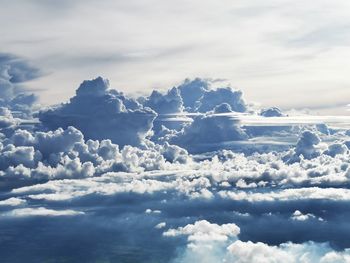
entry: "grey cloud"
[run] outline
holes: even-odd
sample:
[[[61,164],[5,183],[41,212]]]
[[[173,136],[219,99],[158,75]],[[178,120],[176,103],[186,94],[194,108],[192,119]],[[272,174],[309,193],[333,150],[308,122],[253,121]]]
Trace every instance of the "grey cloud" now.
[[[126,99],[122,94],[113,91],[109,91],[109,86],[107,81],[100,78],[83,82],[77,90],[75,97],[71,98],[70,102],[62,105],[55,109],[50,109],[46,111],[42,111],[38,116],[44,125],[52,129],[61,127],[65,128],[69,126],[73,126],[81,130],[87,139],[110,139],[114,142],[122,146],[127,144],[134,145],[139,145],[151,129],[153,121],[156,117],[156,113],[148,108],[142,108],[135,102],[132,103],[136,106],[132,108],[127,108],[128,104],[124,103]]]

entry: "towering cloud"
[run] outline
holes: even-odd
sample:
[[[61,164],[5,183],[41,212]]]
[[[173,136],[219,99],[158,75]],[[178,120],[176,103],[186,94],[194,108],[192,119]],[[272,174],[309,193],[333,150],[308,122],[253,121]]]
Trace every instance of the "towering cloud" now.
[[[223,88],[219,88],[212,90],[207,91],[204,93],[202,98],[200,99],[197,111],[202,112],[206,112],[212,110],[218,105],[225,103],[229,104],[232,110],[236,112],[245,112],[247,108],[242,98],[242,93],[243,92],[234,90],[230,87],[227,87]]]
[[[182,100],[183,98],[183,103],[187,111],[191,112],[196,110],[199,105],[198,105],[200,100],[203,96],[205,92],[209,90],[210,83],[207,81],[203,80],[199,78],[197,78],[193,80],[186,79],[183,84],[181,84],[178,88],[181,94]]]
[[[147,98],[145,100],[143,104],[144,106],[149,107],[155,111],[160,114],[177,113],[179,113],[183,111],[183,103],[182,98],[178,89],[176,88],[172,88],[164,95],[157,91],[153,91],[151,95]]]
[[[127,145],[139,145],[151,129],[153,121],[157,114],[152,110],[148,108],[144,108],[135,101],[126,98],[120,93],[110,90],[108,81],[100,77],[90,81],[84,81],[77,90],[75,96],[71,98],[69,103],[60,105],[59,107],[43,111],[38,115],[44,125],[51,129],[61,128],[66,128],[71,125],[82,131],[87,139],[110,139],[114,142],[122,146]]]
[[[305,158],[310,159],[318,156],[320,153],[318,149],[315,146],[320,143],[320,138],[316,135],[318,134],[313,133],[310,131],[306,131],[304,132],[303,132],[296,146],[296,155],[303,155]]]
[[[230,87],[213,87],[212,82],[208,80],[203,80],[198,78],[193,80],[186,80],[183,84],[178,87],[182,98],[185,109],[190,112],[206,112],[211,111],[217,106],[223,103],[227,103],[233,111],[238,112],[244,112],[247,110],[247,106],[242,97],[242,92],[238,90],[235,90]]]

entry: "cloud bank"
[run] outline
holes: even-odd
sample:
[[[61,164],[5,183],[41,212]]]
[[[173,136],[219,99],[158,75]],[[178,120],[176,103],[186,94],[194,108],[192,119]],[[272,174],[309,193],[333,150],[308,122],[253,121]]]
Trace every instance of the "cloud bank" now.
[[[347,221],[349,216],[350,172],[349,130],[343,125],[329,127],[327,123],[286,121],[288,114],[275,107],[257,110],[244,100],[240,91],[226,86],[216,87],[212,81],[202,79],[186,80],[181,84],[166,91],[154,91],[148,96],[133,98],[111,88],[107,80],[100,77],[82,83],[69,101],[54,107],[43,108],[33,115],[30,103],[19,119],[17,111],[9,102],[0,109],[0,228],[5,229],[0,242],[1,258],[7,262],[31,262],[57,260],[72,262],[82,261],[87,262],[113,261],[126,262],[281,262],[349,262],[350,234]],[[23,72],[13,84],[31,77]],[[256,125],[257,119],[265,125]],[[11,251],[18,251],[15,256]]]

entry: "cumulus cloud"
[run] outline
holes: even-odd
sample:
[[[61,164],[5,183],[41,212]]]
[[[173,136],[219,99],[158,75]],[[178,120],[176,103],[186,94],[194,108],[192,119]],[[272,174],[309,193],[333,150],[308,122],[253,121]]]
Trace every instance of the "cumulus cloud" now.
[[[100,77],[90,81],[84,81],[77,90],[75,96],[71,98],[69,103],[63,104],[59,107],[40,112],[39,117],[43,125],[51,129],[66,128],[71,125],[82,131],[87,139],[110,139],[114,142],[122,146],[127,145],[139,145],[145,137],[151,131],[153,121],[156,117],[156,113],[148,108],[143,108],[135,101],[128,100],[124,105],[126,98],[119,93],[109,90],[109,82]],[[130,108],[128,104],[133,104]]]
[[[296,263],[301,257],[307,262],[347,262],[350,236],[346,221],[350,214],[347,204],[349,200],[350,172],[348,138],[345,130],[311,125],[293,128],[291,124],[279,126],[279,119],[287,118],[279,109],[274,107],[255,112],[252,117],[240,91],[225,87],[213,87],[212,83],[203,79],[187,80],[179,86],[162,93],[156,91],[147,97],[134,99],[109,88],[108,80],[98,79],[83,82],[68,103],[40,112],[41,125],[19,125],[12,107],[0,108],[0,225],[10,229],[2,241],[0,252],[11,263],[11,255],[5,253],[17,249],[12,240],[27,240],[35,233],[38,238],[30,249],[22,248],[20,258],[32,258],[33,252],[39,245],[46,254],[39,258],[43,261],[52,259],[55,246],[51,247],[53,238],[66,245],[66,239],[73,237],[76,243],[70,243],[71,251],[63,244],[66,257],[76,261],[77,250],[84,252],[87,261],[119,260],[121,255],[125,255],[125,261],[140,262],[154,262],[155,258],[163,262],[260,262],[277,262],[281,259]],[[262,140],[274,139],[277,134],[289,143],[287,148],[276,143],[276,152],[268,148],[260,152],[255,144]],[[256,127],[244,124],[243,118],[261,121],[266,124],[270,119],[273,125]],[[100,249],[86,249],[97,245],[102,244]],[[170,117],[177,121],[176,125],[170,124]],[[85,243],[83,249],[76,244]]]
[[[195,222],[194,224],[189,224],[183,227],[180,227],[176,229],[170,229],[162,234],[169,237],[182,235],[187,236],[187,241],[195,243],[203,243],[215,241],[227,241],[229,237],[235,237],[239,234],[240,230],[238,226],[234,224],[225,224],[221,225],[213,224],[205,220]]]
[[[271,108],[262,109],[260,113],[261,116],[268,117],[279,117],[284,116],[284,115],[279,108],[275,107],[269,107]]]
[[[1,154],[0,159],[0,166],[2,170],[2,175],[8,179],[21,177],[24,178],[40,178],[44,179],[80,177],[87,177],[115,171],[139,171],[165,169],[169,162],[176,164],[185,164],[192,159],[185,150],[177,146],[166,143],[163,146],[159,145],[150,144],[147,149],[142,149],[130,146],[126,146],[120,150],[118,145],[114,144],[109,140],[96,141],[90,140],[85,141],[82,133],[74,127],[69,127],[65,129],[60,128],[54,131],[42,132],[31,132],[19,129],[14,132],[11,137],[7,138],[2,142],[0,150]]]
[[[244,131],[237,122],[233,120],[229,117],[224,115],[218,115],[209,113],[202,116],[198,116],[194,118],[193,122],[187,125],[169,141],[173,143],[185,148],[191,152],[199,152],[212,151],[218,148],[221,148],[221,143],[236,141],[241,141],[247,139],[248,137]],[[223,104],[213,109],[221,113],[222,110],[230,110],[227,104]]]
[[[27,81],[35,79],[41,76],[42,74],[38,69],[31,65],[25,60],[10,54],[2,53],[0,57],[0,106],[10,108],[14,110],[21,111],[22,113],[27,112],[36,100],[36,96],[26,91],[21,84]]]
[[[340,143],[334,143],[330,145],[329,146],[328,148],[324,153],[333,157],[334,157],[339,154],[343,154],[348,150],[348,146],[347,148],[346,144]]]
[[[155,90],[152,93],[149,97],[145,98],[143,105],[152,109],[156,112],[160,114],[177,113],[179,113],[183,111],[183,103],[182,98],[180,94],[179,89],[175,88],[172,88],[164,95],[159,92]]]
[[[176,130],[180,129],[182,124],[182,120],[177,118],[171,118],[171,115],[174,114],[183,112],[184,107],[183,104],[183,100],[181,96],[180,92],[178,88],[175,87],[167,91],[164,95],[156,90],[154,90],[149,97],[145,98],[142,97],[138,99],[145,107],[148,107],[155,111],[158,115],[153,124],[153,131],[157,134],[165,127]]]
[[[230,87],[225,87],[227,88],[219,88],[205,92],[199,102],[199,107],[198,105],[197,111],[202,112],[206,112],[214,109],[214,107],[223,103],[228,103],[226,104],[230,105],[231,109],[236,112],[245,112],[247,108],[247,107],[245,103],[242,98],[242,93],[243,92],[234,90]]]
[[[18,122],[18,120],[17,120],[13,117],[12,113],[9,109],[4,107],[0,107],[0,131],[2,131],[5,129],[15,126]]]
[[[162,234],[167,237],[187,236],[187,247],[183,253],[179,255],[175,262],[216,262],[221,261],[220,259],[225,253],[224,249],[229,240],[233,238],[236,238],[240,231],[239,227],[234,224],[226,224],[220,225],[211,223],[205,220],[197,221],[193,224],[189,224],[183,227],[180,227],[176,229],[169,229]]]
[[[170,237],[181,235],[188,236],[187,241],[187,247],[174,261],[183,263],[192,262],[232,262],[247,263],[254,262],[263,263],[267,262],[271,263],[284,261],[292,263],[301,262],[315,263],[318,262],[348,262],[350,258],[350,251],[338,252],[334,250],[326,243],[319,243],[309,242],[301,244],[290,243],[284,243],[277,246],[269,245],[262,242],[240,241],[237,236],[241,230],[234,224],[226,224],[220,225],[212,224],[207,221],[198,221],[193,224],[186,225],[177,229],[170,229],[162,234],[165,236]]]
[[[242,97],[242,92],[234,89],[230,87],[214,87],[213,82],[209,80],[197,78],[193,80],[187,79],[179,86],[175,89],[170,90],[167,96],[172,93],[179,93],[181,96],[183,105],[188,112],[206,112],[211,111],[217,106],[224,103],[228,104],[233,111],[238,112],[245,112],[248,108],[245,102]]]
[[[292,162],[296,162],[300,161],[300,158],[311,159],[321,155],[320,143],[321,141],[317,133],[309,130],[306,130],[301,134],[294,149],[287,155],[284,157],[284,161],[285,160],[292,163]]]
[[[303,221],[316,218],[315,215],[314,215],[310,213],[304,214],[298,210],[297,210],[292,214],[291,218],[294,220],[301,221]],[[323,220],[322,218],[318,218],[318,220]]]
[[[303,155],[304,157],[305,158],[310,159],[319,155],[320,153],[315,146],[316,145],[320,143],[320,140],[317,134],[313,133],[309,131],[304,131],[306,132],[303,132],[297,144],[295,149],[296,155]]]
[[[75,143],[65,145],[66,157],[75,164],[60,161],[57,167],[42,164],[38,168],[30,169],[33,174],[40,168],[43,174],[59,170],[74,179],[53,180],[15,188],[6,194],[14,201],[6,201],[3,206],[1,223],[8,218],[34,218],[48,216],[55,218],[66,217],[67,223],[72,223],[77,215],[85,216],[84,223],[92,221],[87,232],[100,231],[100,225],[106,225],[105,222],[120,222],[110,227],[107,232],[124,233],[124,243],[144,248],[145,239],[141,237],[135,241],[141,230],[153,244],[163,243],[164,254],[158,254],[166,262],[216,262],[223,259],[245,262],[246,258],[255,259],[254,255],[266,254],[266,260],[274,260],[274,255],[270,251],[283,255],[294,252],[295,247],[301,248],[299,255],[313,255],[309,262],[318,262],[327,258],[345,258],[348,252],[337,252],[327,245],[316,244],[311,246],[304,242],[309,240],[322,241],[332,240],[344,248],[347,244],[341,243],[339,233],[346,231],[342,225],[343,219],[335,216],[343,201],[348,201],[349,191],[345,188],[348,183],[346,163],[348,152],[334,156],[321,155],[311,160],[305,159],[291,164],[281,161],[282,153],[255,154],[247,156],[229,151],[222,152],[203,160],[189,159],[185,162],[167,162],[160,154],[162,148],[143,149],[127,146],[121,149],[110,141],[81,141],[81,136],[73,136]],[[284,249],[294,232],[304,232],[308,229],[298,240],[301,244],[293,244],[293,249]],[[78,175],[77,167],[84,161],[94,166],[94,172]],[[54,141],[61,136],[71,136],[79,133],[71,127],[69,131],[59,130],[54,137],[55,131],[49,137]],[[26,140],[18,139],[17,144],[30,141],[34,148],[37,135],[33,132]],[[154,260],[160,250],[146,251]],[[309,187],[313,180],[324,187]],[[5,205],[7,203],[20,203],[20,208]],[[264,239],[264,230],[270,231],[269,240]],[[277,223],[281,230],[275,234],[272,230]],[[332,228],[332,235],[326,232],[319,231],[325,228]],[[187,154],[172,150],[174,156]],[[333,183],[339,184],[337,188],[327,187]],[[78,239],[83,239],[82,234],[75,234]],[[133,253],[130,258],[137,260],[137,256]],[[118,170],[121,166],[125,167],[123,173]],[[244,187],[254,185],[255,190]],[[120,240],[115,238],[114,242],[119,244]],[[106,237],[101,231],[100,238]],[[313,221],[312,228],[308,222]],[[320,252],[312,254],[315,249]],[[325,220],[317,220],[322,216]],[[322,207],[322,211],[316,207]]]
[[[43,132],[36,132],[33,134],[25,130],[17,129],[13,134],[10,139],[15,146],[32,146],[39,150],[43,156],[47,158],[53,154],[58,154],[62,152],[67,152],[73,149],[73,146],[78,143],[84,143],[84,136],[80,131],[75,128],[70,126],[65,130],[61,128],[53,131]]]
[[[315,199],[318,200],[323,200],[346,201],[350,200],[349,193],[350,195],[350,189],[326,188],[326,189],[315,187],[311,187],[309,188],[302,188],[294,189],[278,190],[267,192],[262,193],[256,192],[234,191],[235,192],[223,191],[219,192],[219,195],[224,198],[228,198],[234,200],[243,200],[251,202],[267,202],[282,201],[309,200]]]
[[[181,94],[181,95],[185,109],[189,112],[194,112],[199,106],[200,101],[204,94],[206,92],[209,90],[210,84],[208,81],[199,78],[193,79],[195,80],[186,79],[178,88]]]
[[[334,262],[345,263],[350,260],[350,251],[340,252],[333,251],[327,244],[318,244],[312,243],[298,244],[288,243],[277,246],[270,246],[261,242],[255,243],[249,241],[245,242],[238,240],[228,247],[229,257],[233,262],[242,263],[254,262],[261,263],[266,262],[270,263],[285,262],[291,263],[302,262],[314,263],[319,262]]]

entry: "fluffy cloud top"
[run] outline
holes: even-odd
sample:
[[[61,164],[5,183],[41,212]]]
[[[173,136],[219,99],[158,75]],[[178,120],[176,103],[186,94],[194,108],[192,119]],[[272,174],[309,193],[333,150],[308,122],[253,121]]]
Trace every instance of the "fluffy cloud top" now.
[[[244,112],[248,108],[242,98],[242,93],[229,87],[214,88],[209,81],[198,79],[191,81],[186,81],[178,87],[171,88],[165,95],[155,90],[148,98],[139,98],[138,102],[114,90],[109,89],[109,82],[100,77],[93,80],[83,82],[77,90],[75,96],[67,103],[39,113],[39,118],[43,125],[49,129],[66,128],[72,125],[83,132],[85,138],[97,140],[108,139],[121,146],[128,145],[140,145],[145,138],[154,129],[158,138],[163,126],[177,130],[178,133],[171,142],[195,152],[198,146],[201,152],[206,148],[202,145],[247,139],[245,133],[229,118],[222,116],[216,116],[215,114],[227,112]],[[202,112],[207,114],[197,117],[190,125],[180,124],[174,125],[175,122],[164,121],[162,115],[180,113],[185,109],[191,112]]]
[[[240,230],[238,226],[234,224],[225,224],[221,225],[213,224],[205,220],[195,222],[194,224],[189,224],[183,227],[180,227],[176,229],[170,229],[163,233],[163,235],[168,237],[175,236],[183,235],[188,236],[188,241],[196,243],[203,243],[215,241],[227,241],[229,237],[235,237],[239,234]]]
[[[223,103],[225,103],[229,104],[232,110],[236,112],[245,112],[247,108],[242,98],[242,93],[243,92],[234,90],[230,87],[225,87],[227,88],[219,88],[212,90],[206,91],[203,95],[199,102],[199,106],[196,110],[200,112],[206,112],[214,109],[214,107]]]
[[[51,129],[66,128],[71,125],[82,131],[87,139],[110,139],[114,142],[122,146],[127,145],[139,145],[151,129],[153,121],[156,117],[156,113],[149,109],[140,107],[136,101],[132,101],[128,100],[124,105],[126,98],[119,93],[109,90],[109,85],[107,81],[99,77],[99,78],[89,81],[84,81],[77,90],[75,97],[71,98],[70,102],[62,105],[57,108],[40,112],[39,117],[43,124]],[[137,109],[128,108],[129,104],[137,105]]]
[[[279,108],[275,107],[270,107],[272,108],[263,109],[261,110],[260,115],[264,116],[265,117],[279,117],[283,116],[283,114]]]
[[[13,116],[11,111],[7,108],[3,107],[0,107],[0,130],[5,130],[3,129],[9,128],[17,124],[17,122]]]
[[[325,263],[335,262],[344,263],[349,262],[350,258],[350,251],[338,252],[332,250],[328,244],[323,244],[311,242],[300,244],[288,243],[284,243],[277,246],[269,245],[262,242],[255,243],[250,241],[245,242],[238,239],[237,235],[239,234],[240,230],[235,224],[224,224],[222,225],[212,224],[204,220],[175,229],[170,229],[162,234],[169,237],[180,235],[188,236],[188,242],[187,249],[174,261],[183,263],[196,262],[227,262],[248,263],[252,262],[263,263],[275,263],[282,262],[295,263],[299,262],[312,263],[320,262]]]
[[[295,149],[296,155],[303,155],[304,157],[305,158],[310,159],[318,156],[320,153],[318,149],[314,146],[320,143],[320,140],[317,134],[313,133],[309,131],[305,131],[301,136],[297,144]]]
[[[147,98],[145,100],[143,104],[144,106],[149,107],[155,111],[160,114],[177,113],[182,112],[183,110],[183,103],[182,98],[178,89],[176,88],[172,88],[164,95],[157,91],[153,91],[151,95]]]
[[[230,87],[213,87],[211,80],[205,80],[197,78],[193,80],[185,80],[184,83],[177,87],[181,96],[185,109],[189,112],[206,112],[211,111],[217,106],[223,103],[227,103],[233,111],[238,112],[243,112],[247,110],[247,106],[242,97],[242,92],[238,90],[235,90]]]
[[[279,246],[270,246],[261,242],[255,243],[249,241],[245,242],[238,240],[228,247],[229,257],[233,262],[242,263],[248,263],[252,262],[261,263],[279,263],[277,262],[295,263],[299,262],[312,263],[320,262],[321,263],[332,263],[330,262],[345,263],[350,261],[350,251],[343,252],[335,252],[326,244],[317,244],[313,243],[297,244],[290,243],[282,244]]]
[[[185,82],[178,87],[178,88],[181,94],[181,96],[183,100],[184,107],[185,107],[187,111],[191,112],[195,111],[198,107],[201,99],[206,91],[208,91],[210,86],[208,82],[199,78],[197,78],[193,80],[192,81],[188,79],[184,81]]]

